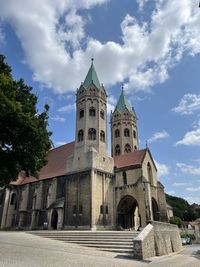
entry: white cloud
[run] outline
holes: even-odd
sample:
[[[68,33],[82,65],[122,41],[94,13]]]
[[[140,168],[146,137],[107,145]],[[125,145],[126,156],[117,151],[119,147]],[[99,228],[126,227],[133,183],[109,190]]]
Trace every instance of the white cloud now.
[[[200,205],[200,197],[198,196],[185,196],[184,199],[185,199],[191,204],[195,203],[199,203]]]
[[[64,122],[67,120],[65,118],[57,115],[58,116],[52,117],[49,118],[52,120],[58,122]]]
[[[199,111],[200,109],[200,93],[199,95],[195,94],[185,94],[179,103],[178,106],[172,109],[174,111],[181,114],[187,114],[185,115],[192,114],[196,111]]]
[[[176,165],[180,170],[182,173],[190,174],[195,175],[200,175],[200,167],[196,167],[191,165],[189,165],[182,163],[177,163]]]
[[[175,195],[175,191],[174,190],[170,190],[165,192],[170,195]]]
[[[15,31],[25,52],[26,61],[34,73],[34,79],[48,87],[59,93],[75,90],[86,74],[88,69],[89,58],[93,55],[95,56],[95,65],[101,81],[107,85],[111,85],[127,80],[126,86],[130,93],[134,90],[143,90],[150,91],[150,87],[155,84],[164,82],[169,76],[169,70],[182,59],[183,55],[187,54],[194,55],[200,52],[200,14],[195,1],[187,0],[178,1],[176,0],[155,0],[155,7],[152,13],[150,20],[142,23],[134,17],[127,14],[121,23],[122,43],[117,43],[112,41],[108,41],[103,43],[91,37],[86,35],[85,29],[87,25],[88,14],[85,17],[80,15],[80,10],[87,9],[89,13],[92,7],[109,2],[109,0],[64,0],[50,1],[46,0],[22,1],[24,0],[6,1],[0,0],[0,19],[9,23]],[[141,8],[148,4],[148,0],[138,1]]]
[[[57,141],[54,143],[55,147],[58,147],[66,144],[66,142],[62,141]]]
[[[158,132],[154,133],[152,137],[148,139],[148,142],[151,143],[161,139],[165,139],[171,136],[164,130],[160,131],[162,132]]]
[[[185,189],[188,191],[195,192],[199,192],[200,191],[200,187],[189,187]]]
[[[5,43],[5,36],[1,27],[1,24],[0,27],[0,48],[2,44],[3,46]]]
[[[69,104],[67,105],[62,107],[58,109],[58,113],[59,112],[72,113],[70,112],[75,111],[75,107],[76,109],[75,104]]]
[[[117,100],[113,95],[109,95],[107,99],[107,110],[109,114],[111,111],[113,112],[115,108],[117,101]]]
[[[194,146],[200,146],[200,125],[197,125],[199,126],[195,129],[191,131],[187,132],[181,140],[177,141],[175,145],[179,145]]]
[[[169,172],[169,167],[167,165],[159,163],[158,162],[154,160],[158,170],[158,177],[164,176],[168,175],[170,171]]]
[[[179,182],[175,182],[171,185],[177,187],[183,186],[187,186],[192,184],[189,183]]]

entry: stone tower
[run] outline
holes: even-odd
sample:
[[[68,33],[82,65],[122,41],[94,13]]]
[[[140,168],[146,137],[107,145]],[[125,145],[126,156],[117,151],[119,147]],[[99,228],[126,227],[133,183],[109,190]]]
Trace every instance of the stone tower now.
[[[124,91],[122,87],[122,89],[121,94],[117,104],[113,113],[111,113],[111,128],[112,150],[112,156],[122,155],[139,149],[138,138],[137,121],[137,117],[135,112],[133,108],[131,108],[129,104],[124,95]]]
[[[100,84],[98,77],[96,73],[92,59],[91,65],[89,70],[84,81],[77,90],[76,97],[76,121],[75,142],[74,157],[73,162],[70,167],[71,169],[72,165],[74,170],[87,168],[90,167],[94,167],[94,156],[90,155],[96,153],[103,161],[107,155],[107,97],[106,92],[102,84]]]

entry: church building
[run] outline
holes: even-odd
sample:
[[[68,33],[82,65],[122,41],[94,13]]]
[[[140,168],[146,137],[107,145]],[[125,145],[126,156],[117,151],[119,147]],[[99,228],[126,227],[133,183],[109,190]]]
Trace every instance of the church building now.
[[[107,121],[107,95],[104,86],[100,83],[92,61],[90,68],[84,81],[76,93],[76,118],[75,141],[50,150],[48,154],[48,163],[40,170],[39,179],[32,177],[26,177],[25,173],[21,172],[17,180],[11,184],[10,188],[0,189],[0,229],[42,229],[46,227],[50,229],[78,229],[105,230],[110,229],[114,230],[131,229],[137,230],[145,226],[150,221],[158,221],[167,222],[167,212],[165,195],[163,186],[157,179],[157,169],[149,148],[140,149],[138,138],[137,117],[135,112],[126,99],[123,88],[116,106],[110,117],[111,137],[111,157],[108,152]]]

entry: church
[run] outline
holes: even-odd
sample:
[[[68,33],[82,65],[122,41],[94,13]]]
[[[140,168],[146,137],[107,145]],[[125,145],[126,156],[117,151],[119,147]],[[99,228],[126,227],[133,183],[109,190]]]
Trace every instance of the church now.
[[[149,148],[140,149],[138,139],[137,117],[135,112],[126,99],[123,88],[116,106],[110,117],[111,137],[111,157],[107,150],[108,145],[107,132],[107,95],[104,86],[100,83],[92,60],[91,65],[84,81],[76,93],[76,118],[75,141],[50,150],[48,154],[48,163],[41,169],[38,180],[34,177],[26,177],[25,172],[20,173],[18,179],[5,189],[0,189],[0,229],[7,229],[67,229],[108,230],[139,229],[146,226],[149,221],[156,221],[167,222],[167,211],[164,187],[157,179],[157,169]]]

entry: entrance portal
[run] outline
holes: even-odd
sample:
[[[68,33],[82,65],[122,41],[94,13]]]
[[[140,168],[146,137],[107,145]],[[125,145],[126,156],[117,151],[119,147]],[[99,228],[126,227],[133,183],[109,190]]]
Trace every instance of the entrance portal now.
[[[56,230],[57,229],[58,219],[58,214],[56,210],[53,210],[51,218],[51,227]]]
[[[136,200],[131,196],[127,195],[128,196],[123,197],[119,203],[118,206],[117,210],[118,216],[117,221],[118,219],[118,225],[122,227],[124,229],[132,229],[137,230],[140,226],[140,220],[138,210],[138,205]]]

